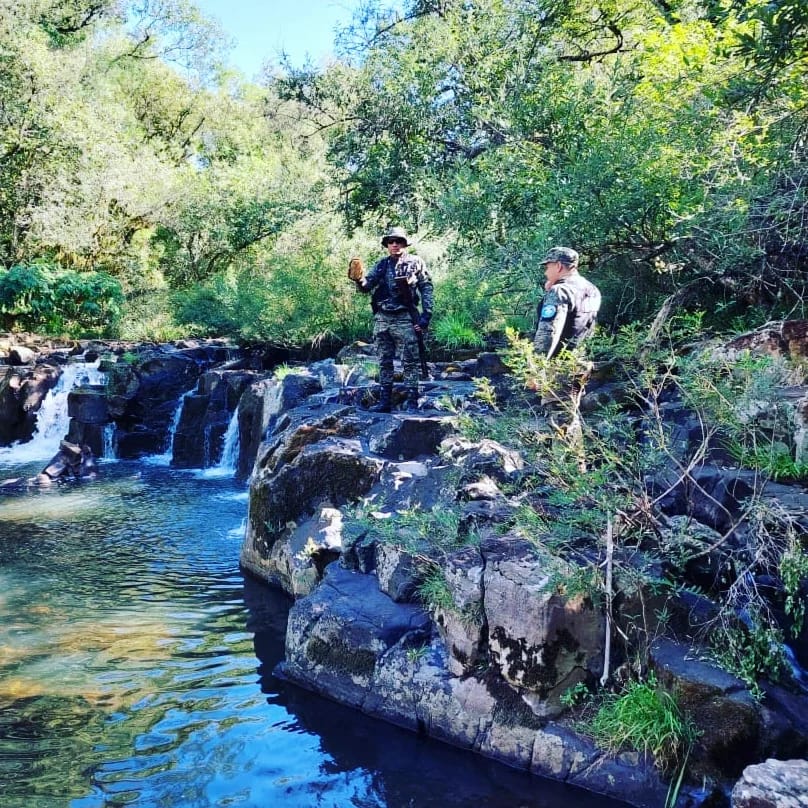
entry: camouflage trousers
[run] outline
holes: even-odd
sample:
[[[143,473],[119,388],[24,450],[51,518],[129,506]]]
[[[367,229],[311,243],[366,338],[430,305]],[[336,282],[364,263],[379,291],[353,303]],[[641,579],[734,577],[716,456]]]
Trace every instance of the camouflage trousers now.
[[[420,369],[417,337],[409,313],[394,314],[379,312],[374,315],[374,327],[373,334],[380,365],[380,385],[391,386],[394,380],[394,362],[397,350],[401,352],[404,382],[409,387],[418,387]]]

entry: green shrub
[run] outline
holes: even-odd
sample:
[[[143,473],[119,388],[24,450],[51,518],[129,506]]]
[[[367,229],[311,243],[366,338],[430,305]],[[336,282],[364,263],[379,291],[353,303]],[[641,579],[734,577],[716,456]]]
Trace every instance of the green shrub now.
[[[430,564],[428,569],[417,590],[419,598],[424,605],[431,609],[441,608],[447,610],[456,610],[454,599],[442,569],[435,564]]]
[[[776,682],[784,670],[786,662],[783,643],[783,633],[754,604],[747,609],[748,625],[743,625],[736,622],[717,625],[711,633],[712,651],[716,662],[727,671],[742,680],[756,699],[762,698],[763,692],[759,680],[765,678]]]
[[[613,754],[628,748],[649,755],[660,770],[667,772],[675,771],[683,765],[689,749],[696,737],[697,733],[692,723],[683,716],[673,695],[660,688],[655,678],[652,674],[645,682],[631,681],[620,694],[607,694],[589,728],[597,744]]]
[[[462,313],[447,313],[438,317],[432,325],[432,332],[435,339],[448,349],[469,348],[481,347],[484,343],[483,338],[474,327],[468,314]]]
[[[275,367],[273,374],[273,378],[279,381],[290,375],[300,375],[306,372],[304,367],[295,367],[284,363]]]
[[[124,299],[121,285],[117,280],[102,272],[81,272],[65,269],[46,260],[24,265],[16,265],[5,271],[0,270],[0,313],[3,325],[8,330],[34,330],[50,334],[66,334],[72,336],[91,336],[114,335],[121,316]]]
[[[223,277],[218,277],[207,283],[194,286],[175,295],[174,300],[175,315],[178,321],[183,324],[194,333],[204,336],[232,336],[239,332],[239,327],[234,315],[235,289],[229,285]]]

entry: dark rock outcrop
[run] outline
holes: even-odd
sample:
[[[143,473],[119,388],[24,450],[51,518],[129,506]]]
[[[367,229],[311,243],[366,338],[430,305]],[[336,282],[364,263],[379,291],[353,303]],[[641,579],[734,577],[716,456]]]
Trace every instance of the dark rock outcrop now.
[[[133,458],[150,454],[161,454],[169,450],[170,434],[182,397],[194,389],[201,375],[214,365],[231,360],[237,351],[223,341],[187,341],[173,345],[143,346],[115,355],[107,351],[98,368],[106,374],[109,417],[115,425],[114,444],[119,458]],[[204,446],[204,430],[191,439],[195,447]],[[226,398],[232,412],[235,407],[234,395]],[[215,419],[217,424],[224,418],[220,411]]]
[[[322,389],[319,379],[309,375],[290,374],[279,380],[272,378],[254,382],[244,393],[239,403],[238,414],[240,441],[236,472],[237,478],[246,479],[252,471],[259,447],[267,434],[273,429],[277,420],[281,414],[301,404],[306,398]]]
[[[94,478],[97,474],[97,465],[89,447],[73,444],[66,441],[61,441],[59,451],[49,462],[36,479],[41,484],[47,484],[55,482]]]
[[[66,440],[72,442],[87,445],[96,457],[103,457],[105,449],[105,430],[110,421],[108,402],[105,385],[85,385],[72,390],[68,395],[68,413],[70,417],[70,422]]]
[[[578,684],[592,688],[602,675],[607,624],[603,602],[559,583],[576,579],[579,564],[599,564],[599,551],[567,528],[562,539],[511,528],[526,502],[549,520],[564,518],[541,460],[529,464],[520,452],[490,440],[472,441],[457,435],[454,411],[471,392],[467,382],[444,378],[430,384],[418,413],[371,414],[355,404],[361,397],[340,387],[345,378],[328,366],[312,385],[304,372],[283,404],[282,383],[256,382],[246,395],[256,399],[242,411],[254,442],[263,436],[251,478],[250,513],[240,562],[248,572],[280,586],[294,598],[281,674],[294,682],[389,721],[525,769],[643,805],[663,805],[668,787],[650,761],[633,751],[611,756],[598,749],[570,722],[562,696]],[[752,497],[782,503],[788,492],[761,485],[754,474],[703,464],[689,474],[649,480],[649,492],[661,498],[654,547],[621,551],[613,615],[616,637],[640,620],[651,650],[647,657],[662,687],[674,693],[699,732],[689,771],[700,783],[682,786],[694,806],[712,798],[721,804],[742,767],[769,750],[802,749],[808,741],[808,730],[795,715],[800,696],[772,687],[764,705],[752,698],[745,684],[705,662],[695,662],[686,655],[716,617],[711,594],[721,590],[725,547],[739,549],[748,538],[740,522]],[[704,594],[658,586],[672,571],[703,587]],[[630,650],[616,642],[610,670],[620,675],[630,667]],[[577,548],[568,558],[552,549],[558,543]],[[684,546],[695,561],[675,567]],[[513,495],[530,478],[529,494]],[[439,409],[442,399],[454,402],[450,412]]]
[[[118,457],[131,458],[149,454],[160,454],[167,449],[168,436],[178,401],[183,394],[193,388],[203,369],[195,359],[178,352],[168,353],[153,351],[131,361],[102,362],[100,368],[107,376],[110,415],[116,424],[116,452]]]
[[[57,385],[61,372],[60,365],[40,364],[33,367],[0,367],[0,445],[8,445],[17,441],[22,442],[29,441],[35,430],[37,413],[47,393]]]
[[[215,369],[202,374],[193,393],[186,394],[183,399],[181,415],[175,431],[172,447],[172,465],[181,468],[202,468],[213,465],[221,458],[223,439],[231,418],[246,388],[255,381],[257,373],[243,370],[225,370]]]

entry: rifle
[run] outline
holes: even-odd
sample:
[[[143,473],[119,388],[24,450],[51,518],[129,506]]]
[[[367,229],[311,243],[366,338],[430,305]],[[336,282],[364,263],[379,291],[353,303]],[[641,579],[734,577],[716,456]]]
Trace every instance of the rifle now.
[[[399,295],[406,306],[410,316],[413,326],[418,326],[420,317],[413,298],[412,290],[407,280],[406,276],[397,276],[395,280],[398,287]],[[426,381],[430,379],[426,358],[426,348],[422,329],[415,330],[417,341],[421,372],[421,379]]]

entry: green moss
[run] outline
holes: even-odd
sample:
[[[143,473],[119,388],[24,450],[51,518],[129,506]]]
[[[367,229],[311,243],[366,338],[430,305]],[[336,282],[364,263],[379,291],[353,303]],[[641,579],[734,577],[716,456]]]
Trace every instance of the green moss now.
[[[374,674],[376,663],[376,656],[370,651],[356,649],[341,641],[327,643],[315,636],[307,642],[306,650],[308,659],[317,665],[324,667],[333,672],[351,676],[357,676],[369,679]]]

